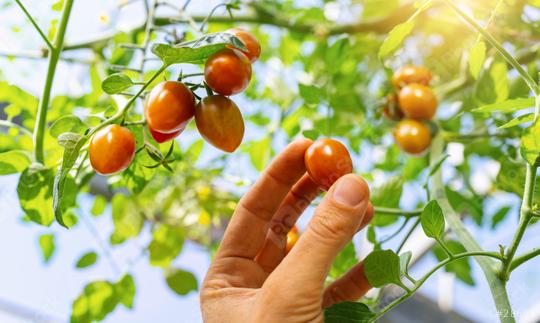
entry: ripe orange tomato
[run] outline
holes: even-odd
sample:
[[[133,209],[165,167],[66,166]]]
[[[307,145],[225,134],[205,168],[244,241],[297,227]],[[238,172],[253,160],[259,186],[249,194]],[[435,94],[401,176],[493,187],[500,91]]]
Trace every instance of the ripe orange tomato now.
[[[247,51],[242,51],[250,61],[252,63],[256,61],[260,56],[261,52],[261,48],[260,44],[254,35],[247,31],[243,29],[239,28],[233,28],[226,31],[228,33],[232,34],[241,40],[244,45],[247,49]]]
[[[210,56],[206,62],[204,73],[206,82],[211,89],[220,94],[228,96],[240,93],[241,92],[246,89],[250,82],[252,70],[250,62],[242,52],[232,49],[226,48]]]
[[[423,119],[427,120],[431,120],[436,113],[437,109],[437,100],[433,92],[429,87],[419,84],[411,84],[404,87],[400,90],[398,99],[400,107],[406,116],[413,119],[419,120]]]
[[[173,81],[166,81],[160,83],[153,88],[148,97],[146,103],[144,112],[148,126],[155,131],[165,134],[173,133],[184,128],[195,113],[195,98],[191,90],[181,82]]]
[[[196,107],[195,118],[197,127],[200,133],[205,140],[217,148],[227,152],[233,152],[241,144],[244,133],[244,122],[240,111],[235,103],[227,97],[220,95],[214,95],[203,98]]]
[[[89,147],[89,154],[91,165],[96,172],[103,175],[108,175],[123,171],[128,167],[134,158],[136,142],[134,137],[130,130],[115,124],[104,127],[96,132],[91,139]]]
[[[385,106],[384,104],[382,112],[384,116],[384,117],[390,120],[399,121],[399,120],[403,119],[404,115],[403,111],[401,109],[398,104],[397,94],[392,93],[387,96],[386,99]]]
[[[170,133],[163,133],[156,131],[151,128],[149,128],[149,130],[151,134],[155,141],[159,143],[163,143],[173,139],[180,135],[183,131],[186,128],[183,128],[177,131]]]
[[[346,147],[341,143],[339,141],[327,138],[321,138],[316,141],[306,150],[304,159],[307,171],[311,178],[324,189],[327,190],[332,186],[335,181],[344,175],[352,172],[352,161],[349,153]]]
[[[286,255],[287,254],[292,250],[292,249],[299,239],[299,233],[298,229],[295,224],[295,226],[287,233]]]
[[[393,85],[398,89],[402,88],[404,86],[412,83],[416,83],[428,86],[431,82],[432,76],[431,72],[427,68],[423,67],[410,65],[406,65],[397,70],[394,74],[392,80]]]
[[[412,154],[419,154],[426,150],[429,146],[431,142],[431,134],[429,128],[421,122],[414,120],[406,119],[399,122],[394,132],[395,139],[399,147],[406,152]]]

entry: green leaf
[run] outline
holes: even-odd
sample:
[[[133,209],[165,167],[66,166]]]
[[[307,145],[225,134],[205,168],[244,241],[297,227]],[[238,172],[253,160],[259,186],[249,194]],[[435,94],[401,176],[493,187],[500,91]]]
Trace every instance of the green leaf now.
[[[195,291],[198,289],[196,277],[190,272],[180,269],[175,268],[166,270],[166,280],[167,284],[176,294],[181,295],[186,295],[193,291]]]
[[[533,125],[525,129],[524,133],[521,138],[521,155],[530,165],[535,166],[540,166],[540,121],[538,121]]]
[[[414,21],[408,21],[401,24],[396,25],[389,33],[387,37],[382,44],[379,50],[379,58],[381,61],[398,49],[401,45],[406,37],[411,33],[414,27]]]
[[[371,197],[372,204],[382,207],[396,208],[400,206],[399,205],[401,197],[403,190],[403,181],[401,177],[397,176],[391,178],[381,186],[373,190]],[[381,212],[377,212],[372,222],[373,225],[378,226],[386,226],[390,225],[394,223],[398,220],[398,217],[392,216],[387,216]]]
[[[497,59],[492,62],[488,70],[484,70],[475,84],[474,95],[475,100],[480,104],[488,104],[502,102],[508,99],[509,93],[509,85],[507,64],[503,60]]]
[[[42,225],[49,226],[54,220],[52,197],[53,185],[53,174],[52,170],[38,164],[34,164],[22,172],[17,188],[17,191],[21,207],[30,220]]]
[[[204,140],[201,139],[194,142],[187,148],[185,153],[189,160],[193,163],[197,162],[201,154],[204,147]]]
[[[509,212],[512,208],[509,206],[505,206],[501,208],[492,216],[492,223],[491,228],[494,229],[496,228],[501,221],[505,219]]]
[[[511,113],[534,106],[534,98],[518,98],[516,99],[512,99],[501,102],[485,105],[478,108],[472,110],[472,112],[479,113],[491,113],[496,112],[507,113]]]
[[[108,94],[116,94],[124,91],[128,89],[134,85],[134,84],[130,77],[124,74],[120,73],[116,73],[110,75],[102,82],[101,87],[104,92]]]
[[[268,163],[270,159],[272,150],[271,147],[271,137],[266,137],[259,141],[252,142],[249,148],[249,153],[250,159],[252,163],[256,170],[262,171]]]
[[[486,57],[486,44],[482,41],[478,41],[471,49],[469,53],[469,61],[468,59],[469,66],[469,70],[474,79],[478,79],[480,73]]]
[[[161,225],[153,233],[153,238],[148,248],[150,256],[150,264],[154,266],[168,267],[171,263],[179,254],[183,248],[184,240],[184,233],[182,228],[177,228]]]
[[[39,238],[39,243],[42,253],[44,263],[48,263],[55,251],[55,236],[52,234],[42,234]]]
[[[371,322],[375,315],[368,306],[362,303],[354,302],[341,302],[330,307],[324,310],[324,323],[366,323]]]
[[[94,203],[91,209],[91,214],[94,216],[98,216],[102,214],[105,210],[107,205],[107,201],[106,198],[101,195],[96,195],[94,199]]]
[[[234,35],[227,33],[212,33],[204,36],[197,40],[183,43],[173,46],[166,44],[155,44],[152,49],[152,52],[162,60],[165,65],[179,64],[182,63],[198,64],[202,63],[210,56],[228,45],[243,50],[247,50],[242,42]]]
[[[299,93],[306,103],[311,104],[317,104],[320,102],[323,95],[321,88],[318,87],[314,85],[308,85],[300,83],[298,85],[299,89]]]
[[[498,129],[507,129],[525,123],[534,121],[534,113],[528,113],[530,114],[525,114],[517,117],[506,123],[498,127]]]
[[[87,284],[84,288],[82,292],[75,300],[72,306],[71,323],[89,323],[97,321],[102,321],[110,313],[115,309],[118,303],[117,295],[115,291],[115,286],[111,283],[107,281],[97,281]]]
[[[61,117],[54,122],[51,126],[48,132],[55,138],[57,138],[64,133],[73,133],[82,134],[87,127],[81,120],[81,119],[76,116],[72,115],[67,115],[62,117]]]
[[[115,291],[118,301],[126,307],[130,309],[133,308],[133,302],[136,290],[135,282],[131,275],[127,274],[122,277],[115,285]]]
[[[408,272],[409,265],[412,257],[412,252],[410,251],[408,251],[399,255],[400,263],[400,271],[401,275],[407,274]]]
[[[0,153],[0,175],[6,175],[18,173],[22,172],[25,169],[31,164],[31,160],[29,155],[27,152],[20,150],[12,150]]]
[[[58,138],[59,144],[64,147],[64,153],[61,165],[54,179],[53,194],[53,206],[55,218],[59,224],[67,228],[67,226],[63,218],[63,213],[73,205],[73,203],[69,203],[69,200],[65,198],[67,182],[69,182],[68,177],[69,172],[75,163],[79,155],[81,149],[87,141],[87,137],[76,133],[69,132],[61,134]],[[67,191],[72,194],[76,192],[71,191]],[[73,184],[71,188],[75,188]]]
[[[455,274],[458,279],[471,286],[475,285],[474,279],[472,278],[471,263],[470,265],[471,260],[469,256],[465,258],[459,259],[451,262],[445,266],[445,271],[450,272]],[[447,248],[454,254],[462,253],[466,251],[465,247],[459,242],[454,240],[449,240],[444,242]],[[433,252],[438,260],[439,261],[445,260],[448,256],[442,247],[437,245],[433,248]]]
[[[307,138],[312,140],[316,140],[320,135],[320,134],[317,130],[313,129],[309,130],[304,130],[302,133],[303,136]]]
[[[91,251],[86,253],[82,255],[76,263],[76,268],[80,269],[89,267],[96,263],[98,256],[95,252]]]
[[[135,202],[124,195],[120,194],[116,194],[111,201],[113,222],[115,228],[113,234],[116,238],[123,242],[127,239],[138,236],[144,224],[144,218],[142,217],[140,208]]]
[[[377,250],[370,253],[364,260],[364,268],[366,277],[372,286],[377,287],[381,287],[388,284],[393,283],[397,285],[402,285],[400,278],[400,258],[391,250]]]
[[[430,171],[428,175],[428,177],[430,177],[438,171],[444,162],[450,155],[446,154],[444,155],[442,155],[439,159],[434,165],[430,167]]]
[[[358,262],[354,245],[351,241],[340,251],[333,263],[329,273],[329,277],[336,279],[340,277]]]
[[[426,206],[422,212],[421,217],[421,224],[426,236],[438,240],[442,238],[444,234],[445,226],[445,222],[442,209],[441,208],[436,200],[431,200]]]

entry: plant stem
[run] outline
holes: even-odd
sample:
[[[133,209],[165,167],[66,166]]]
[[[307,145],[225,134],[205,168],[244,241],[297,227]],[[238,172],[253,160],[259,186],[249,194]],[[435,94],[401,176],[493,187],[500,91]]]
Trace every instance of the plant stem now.
[[[377,213],[382,213],[388,215],[402,215],[408,217],[413,217],[418,216],[422,213],[422,209],[420,209],[409,211],[401,210],[401,209],[382,207],[374,206],[374,211]]]
[[[448,248],[445,244],[443,240],[439,239],[436,239],[436,240],[441,247],[445,252],[450,259],[451,259],[455,256],[453,254]]]
[[[74,0],[65,0],[59,27],[55,37],[54,46],[50,49],[47,73],[45,84],[38,108],[34,132],[34,152],[36,161],[40,163],[44,163],[44,140],[48,108],[51,94],[52,87],[56,71],[57,64],[59,60],[63,45],[68,22]]]
[[[535,95],[540,95],[540,88],[529,74],[511,54],[487,31],[472,18],[470,17],[464,12],[451,0],[443,0],[447,5],[461,17],[470,25],[475,29],[495,48],[512,67],[514,67]]]
[[[404,238],[399,246],[396,251],[396,252],[398,255],[416,228],[420,223],[420,219],[418,216],[418,218],[414,224],[411,227]]]
[[[540,248],[535,248],[515,258],[511,263],[509,268],[510,272],[529,260],[534,258],[539,255],[540,255]]]
[[[414,294],[423,284],[428,279],[438,270],[448,264],[459,259],[472,256],[479,257],[489,257],[499,259],[502,257],[497,253],[491,252],[466,252],[454,255],[452,258],[448,258],[440,262],[420,279],[416,282],[414,288],[395,300],[385,307],[372,318],[369,322],[374,322],[396,306]]]
[[[37,32],[39,33],[41,37],[44,41],[49,49],[51,51],[55,50],[55,46],[50,42],[48,38],[43,31],[36,22],[26,8],[20,1],[21,0],[15,0],[21,9],[25,14],[32,24]]]
[[[442,178],[442,167],[435,172],[431,178],[431,195],[433,199],[437,200],[443,211],[446,221],[468,252],[482,252],[482,249],[465,227],[458,214],[454,211],[447,198],[444,184]],[[512,313],[512,309],[509,300],[505,284],[497,274],[495,267],[495,263],[489,259],[479,257],[475,258],[480,266],[489,285],[500,321],[506,323],[515,323],[514,318],[506,313]],[[436,163],[440,158],[444,152],[445,144],[442,136],[440,133],[432,140],[430,155],[430,164]]]
[[[527,164],[525,185],[520,213],[520,220],[518,226],[518,228],[506,253],[501,270],[501,278],[508,281],[509,277],[511,264],[517,250],[532,216],[531,210],[534,193],[534,188],[535,184],[537,167]]]
[[[12,128],[17,128],[23,132],[24,134],[29,136],[30,137],[34,136],[33,135],[32,132],[27,129],[21,125],[15,123],[11,121],[5,120],[0,120],[0,126],[2,126]]]

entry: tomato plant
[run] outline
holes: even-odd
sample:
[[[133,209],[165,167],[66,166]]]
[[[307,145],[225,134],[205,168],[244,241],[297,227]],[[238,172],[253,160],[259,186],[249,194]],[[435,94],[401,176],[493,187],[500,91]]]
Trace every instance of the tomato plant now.
[[[328,283],[338,280],[355,264],[363,262],[362,273],[373,290],[358,302],[338,304],[326,309],[326,321],[375,321],[392,310],[399,316],[403,303],[428,283],[436,291],[433,275],[443,270],[459,288],[449,288],[427,295],[435,304],[439,294],[452,299],[453,316],[466,309],[472,320],[511,322],[534,315],[539,242],[534,234],[540,214],[540,122],[538,19],[540,6],[536,0],[510,1],[384,1],[236,1],[185,1],[181,2],[145,0],[111,2],[0,0],[0,34],[7,44],[0,49],[0,173],[5,251],[26,255],[7,260],[3,268],[28,268],[32,272],[6,274],[33,305],[58,299],[58,309],[35,305],[47,312],[57,312],[73,323],[121,320],[117,307],[129,308],[134,316],[149,310],[139,305],[147,296],[164,301],[176,294],[201,318],[193,300],[205,269],[190,260],[195,250],[211,258],[241,196],[250,188],[275,155],[298,136],[314,140],[304,159],[308,175],[326,191],[343,174],[354,172],[366,178],[372,189],[370,209],[356,240],[346,245],[329,270]],[[139,288],[156,282],[145,273],[161,274],[170,293]],[[49,273],[69,280],[70,288],[57,288],[51,281],[33,281]],[[296,207],[308,210],[297,224],[302,231],[318,201],[306,206],[305,200]],[[55,261],[46,272],[32,261],[32,248],[39,248],[44,265]],[[161,320],[154,312],[133,321]],[[5,297],[15,292],[6,284]],[[474,287],[474,311],[469,307]]]

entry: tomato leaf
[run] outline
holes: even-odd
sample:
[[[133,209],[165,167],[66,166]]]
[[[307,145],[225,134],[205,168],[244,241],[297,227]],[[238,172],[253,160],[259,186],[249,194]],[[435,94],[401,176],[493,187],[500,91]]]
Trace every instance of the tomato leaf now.
[[[135,282],[131,275],[127,274],[122,277],[114,286],[116,295],[119,302],[127,308],[133,308],[133,302],[136,290]]]
[[[476,285],[472,276],[471,260],[470,257],[460,259],[451,262],[445,266],[445,271],[448,272],[454,273],[458,279],[471,286]],[[462,253],[466,251],[465,247],[459,242],[455,240],[448,240],[444,242],[446,247],[454,254]],[[437,245],[433,247],[433,252],[438,260],[442,261],[448,257],[443,248]]]
[[[375,315],[367,305],[362,303],[356,302],[342,302],[334,305],[324,310],[324,322],[329,323],[366,323],[371,322]]]
[[[485,105],[478,108],[472,110],[472,112],[479,113],[491,113],[495,112],[508,113],[512,113],[524,109],[529,108],[534,106],[534,98],[518,98],[516,99],[512,99],[501,102]]]
[[[53,256],[55,249],[55,236],[52,234],[41,234],[39,238],[39,243],[42,253],[44,263],[48,263],[52,256]]]
[[[354,245],[352,242],[349,242],[341,251],[337,256],[334,261],[330,270],[329,275],[331,278],[336,279],[343,275],[347,271],[358,262]]]
[[[169,65],[183,63],[198,64],[202,63],[210,56],[228,45],[243,50],[247,50],[242,42],[234,35],[227,33],[211,33],[213,34],[208,34],[196,40],[172,46],[167,44],[155,44],[152,48],[152,52],[162,60],[164,64]]]
[[[61,134],[58,138],[59,144],[64,147],[64,153],[61,165],[54,179],[53,192],[53,206],[55,218],[59,224],[67,228],[68,228],[63,218],[63,212],[67,210],[74,203],[68,203],[68,199],[65,199],[65,190],[69,172],[78,158],[80,150],[87,141],[87,137],[76,133],[69,132]],[[70,194],[74,192],[70,190]]]
[[[441,239],[444,234],[445,222],[442,209],[441,208],[436,200],[432,200],[427,204],[422,212],[420,220],[421,220],[421,224],[426,236],[433,238],[437,240]]]
[[[106,198],[101,195],[96,195],[94,199],[94,201],[93,205],[91,209],[91,214],[94,216],[98,216],[102,214],[104,212],[107,205],[107,201]]]
[[[384,207],[395,208],[399,207],[401,197],[403,190],[403,181],[401,177],[397,176],[391,178],[381,186],[374,189],[372,193],[371,198],[372,204],[377,206]],[[391,216],[387,216],[381,212],[377,212],[372,222],[373,225],[378,226],[386,226],[395,223],[399,217]]]
[[[193,291],[195,291],[198,289],[196,277],[190,272],[181,269],[174,268],[166,270],[166,280],[167,284],[176,294],[181,295],[186,295]]]
[[[180,228],[175,228],[162,225],[153,232],[153,238],[148,248],[150,256],[150,264],[155,266],[168,267],[181,251],[184,243],[184,231]]]
[[[469,61],[468,59],[469,67],[469,71],[474,79],[478,79],[480,73],[486,57],[486,44],[482,41],[478,41],[471,49],[469,53]]]
[[[498,127],[498,129],[505,129],[520,125],[524,123],[531,122],[534,120],[534,113],[528,113],[530,114],[525,114],[517,117],[506,123]]]
[[[22,172],[25,169],[31,164],[31,160],[29,155],[27,152],[20,150],[13,150],[0,153],[0,175],[6,175],[18,173]]]
[[[401,45],[406,37],[411,33],[414,27],[414,21],[408,21],[401,24],[396,25],[389,33],[387,37],[382,44],[379,50],[378,56],[381,61],[398,49]]]
[[[54,176],[52,170],[41,165],[37,164],[34,164],[22,172],[17,188],[17,191],[21,207],[30,220],[42,225],[49,226],[54,220],[54,215],[52,206],[53,176]]]
[[[91,251],[84,254],[80,257],[75,266],[80,269],[89,267],[96,263],[98,256],[95,252]]]
[[[521,138],[521,155],[530,165],[535,166],[540,166],[540,121],[537,121],[535,124],[525,130]]]
[[[475,100],[480,104],[489,104],[502,102],[508,99],[509,92],[508,68],[505,61],[497,59],[492,62],[487,70],[483,70],[478,80],[475,84],[474,95]]]
[[[400,278],[400,258],[391,250],[377,250],[370,253],[364,260],[364,268],[366,277],[372,286],[377,287],[381,287],[388,284],[393,283],[397,285],[402,285]]]
[[[104,92],[108,94],[116,94],[124,91],[128,89],[134,85],[134,84],[130,77],[124,74],[120,73],[117,73],[110,75],[102,82],[101,87]]]
[[[75,133],[82,134],[87,127],[81,120],[81,119],[76,116],[72,115],[68,115],[61,117],[54,122],[50,127],[49,132],[54,138],[58,138],[61,134],[66,133]]]
[[[400,271],[401,275],[407,274],[408,272],[409,265],[412,257],[412,252],[410,251],[408,251],[399,255],[400,263]]]

